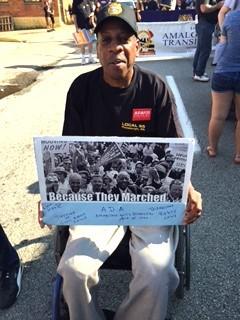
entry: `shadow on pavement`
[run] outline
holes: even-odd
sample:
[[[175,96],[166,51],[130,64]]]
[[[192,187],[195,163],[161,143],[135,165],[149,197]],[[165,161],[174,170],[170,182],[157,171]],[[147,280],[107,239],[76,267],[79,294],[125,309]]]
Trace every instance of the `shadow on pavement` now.
[[[33,194],[39,194],[39,182],[37,181],[27,187],[28,193]]]

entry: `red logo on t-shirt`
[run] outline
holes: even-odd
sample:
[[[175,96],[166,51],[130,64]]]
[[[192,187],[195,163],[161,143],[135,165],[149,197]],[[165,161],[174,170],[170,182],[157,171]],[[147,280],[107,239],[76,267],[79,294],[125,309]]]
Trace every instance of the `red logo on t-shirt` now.
[[[132,121],[149,121],[151,120],[151,116],[152,110],[151,108],[133,108],[132,115]]]

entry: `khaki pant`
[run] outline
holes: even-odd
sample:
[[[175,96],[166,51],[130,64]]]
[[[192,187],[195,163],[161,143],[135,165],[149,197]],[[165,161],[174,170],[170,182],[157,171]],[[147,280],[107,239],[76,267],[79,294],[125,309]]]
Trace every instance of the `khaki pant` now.
[[[178,275],[174,265],[174,260],[178,239],[177,227],[130,227],[131,232],[130,249],[130,253],[132,261],[132,269],[133,277],[129,289],[129,293],[120,306],[117,311],[114,320],[164,320],[166,316],[169,295],[173,293],[177,287],[178,283]],[[69,308],[70,320],[96,320],[105,319],[103,313],[98,306],[96,300],[96,290],[99,280],[98,270],[104,262],[115,249],[123,237],[125,231],[124,227],[108,226],[79,226],[70,228],[70,236],[64,253],[59,264],[58,269],[59,274],[63,277],[63,293]]]

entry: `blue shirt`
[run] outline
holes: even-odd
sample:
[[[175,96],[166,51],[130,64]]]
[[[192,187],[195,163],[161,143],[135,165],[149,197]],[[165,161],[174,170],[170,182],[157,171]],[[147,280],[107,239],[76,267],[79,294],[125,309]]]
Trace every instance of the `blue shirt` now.
[[[227,43],[226,41],[225,47],[221,56],[220,57],[214,72],[216,73],[225,72],[240,72],[240,10],[235,10],[237,11],[232,11],[226,16],[224,21],[222,34],[226,37]]]

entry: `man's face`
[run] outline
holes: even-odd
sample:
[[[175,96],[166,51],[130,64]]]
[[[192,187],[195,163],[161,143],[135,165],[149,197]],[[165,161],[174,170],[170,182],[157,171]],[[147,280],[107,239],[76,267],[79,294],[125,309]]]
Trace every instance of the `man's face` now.
[[[67,160],[63,162],[63,166],[68,173],[71,169],[71,161],[69,160]]]
[[[133,75],[133,67],[135,60],[136,56],[138,56],[139,46],[139,42],[135,35],[131,32],[126,23],[118,19],[115,18],[105,21],[98,34],[97,48],[97,52],[99,60],[103,67],[104,79],[108,84],[114,87],[124,87],[125,83],[127,87],[130,83]]]
[[[100,192],[103,184],[103,181],[101,177],[93,177],[91,182],[92,184],[93,192]]]
[[[65,181],[66,177],[65,173],[60,172],[56,174],[58,175],[60,181],[63,183]]]
[[[129,179],[129,175],[126,173],[120,173],[118,176],[117,181],[118,187],[123,190],[124,190],[128,187],[130,178]]]
[[[81,185],[81,187],[83,187],[87,185],[88,183],[88,176],[84,173],[80,173],[81,181],[80,179]]]
[[[183,188],[181,184],[179,183],[174,183],[171,185],[170,192],[170,193],[173,199],[177,199],[181,198],[183,190]]]
[[[69,182],[70,186],[73,192],[77,193],[80,189],[81,183],[80,179],[81,179],[79,175],[79,177],[75,176],[73,177],[69,180]]]
[[[143,166],[140,164],[138,164],[135,166],[135,170],[138,175],[142,173],[143,171]]]

